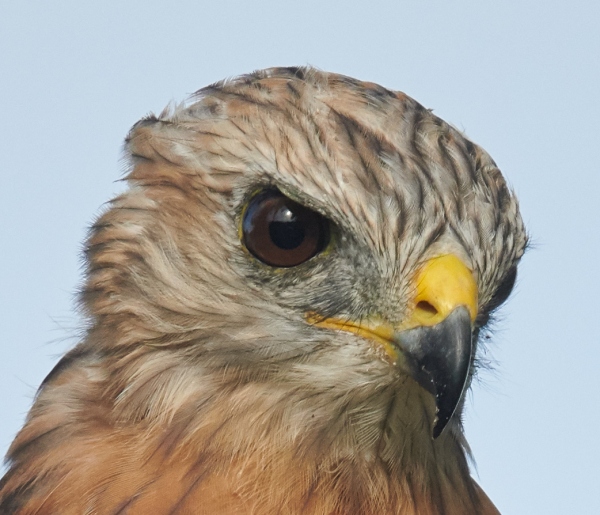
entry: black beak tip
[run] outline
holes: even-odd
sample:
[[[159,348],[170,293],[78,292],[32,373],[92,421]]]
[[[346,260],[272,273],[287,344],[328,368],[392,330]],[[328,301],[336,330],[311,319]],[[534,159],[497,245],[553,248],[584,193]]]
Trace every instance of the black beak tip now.
[[[432,433],[432,437],[434,440],[438,438],[441,434],[446,426],[446,423],[442,423],[439,419],[435,422]]]
[[[432,434],[434,440],[442,434],[455,412],[461,400],[466,384],[469,372],[469,367],[470,357],[464,356],[462,359],[462,366],[450,377],[445,377],[442,379],[439,375],[434,383],[436,388],[435,400],[436,406],[436,416],[433,427]]]
[[[435,395],[436,416],[432,431],[433,440],[438,438],[447,426],[461,399],[468,382],[470,366],[473,352],[472,331],[470,316],[466,308],[458,307],[445,320],[435,326],[415,328],[407,331],[400,336],[400,344],[410,359],[413,378],[424,388]]]
[[[442,433],[446,427],[453,413],[449,413],[441,414],[439,408],[438,409],[432,431],[432,437],[435,441]]]

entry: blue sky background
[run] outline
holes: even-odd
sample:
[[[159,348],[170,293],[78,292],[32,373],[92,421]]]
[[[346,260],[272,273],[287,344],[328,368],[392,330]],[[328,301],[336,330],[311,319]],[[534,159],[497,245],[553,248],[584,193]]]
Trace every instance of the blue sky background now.
[[[600,2],[588,1],[453,1],[449,0],[342,2],[227,1],[101,2],[23,0],[0,3],[0,350],[0,453],[4,453],[23,421],[37,387],[61,354],[76,342],[79,323],[73,295],[80,280],[81,251],[86,229],[104,203],[122,188],[121,143],[131,125],[150,111],[158,112],[171,100],[182,100],[197,89],[219,79],[274,65],[313,65],[406,92],[460,129],[490,152],[517,193],[535,246],[523,260],[516,292],[503,312],[490,345],[498,366],[474,386],[467,408],[466,431],[477,462],[476,477],[504,514],[599,514],[600,446],[599,442],[600,340],[598,334],[600,278],[600,177],[598,161],[600,138]]]

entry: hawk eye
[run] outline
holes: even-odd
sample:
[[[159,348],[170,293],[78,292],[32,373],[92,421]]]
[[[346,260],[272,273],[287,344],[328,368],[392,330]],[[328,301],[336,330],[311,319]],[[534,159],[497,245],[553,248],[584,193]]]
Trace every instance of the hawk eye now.
[[[329,221],[321,215],[293,201],[276,190],[266,190],[252,198],[243,216],[242,224],[243,242],[249,251],[257,258],[268,265],[276,267],[293,267],[305,262],[324,249],[329,240]]]

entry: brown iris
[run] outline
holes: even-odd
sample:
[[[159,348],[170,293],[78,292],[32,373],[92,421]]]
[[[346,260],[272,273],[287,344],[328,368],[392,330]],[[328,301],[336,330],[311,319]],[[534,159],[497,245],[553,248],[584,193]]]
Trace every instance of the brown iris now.
[[[252,198],[244,215],[242,224],[243,242],[250,252],[261,261],[271,266],[278,267],[291,267],[296,266],[308,260],[324,249],[329,239],[329,232],[328,221],[321,215],[293,201],[276,190],[267,190]]]

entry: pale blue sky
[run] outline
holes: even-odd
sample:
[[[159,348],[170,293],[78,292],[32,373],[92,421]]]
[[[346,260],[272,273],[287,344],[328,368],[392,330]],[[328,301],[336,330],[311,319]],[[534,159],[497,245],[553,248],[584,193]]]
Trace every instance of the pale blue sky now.
[[[80,254],[86,230],[103,203],[121,189],[120,147],[130,126],[150,111],[159,111],[171,100],[181,100],[198,88],[223,78],[274,65],[312,65],[404,91],[462,130],[491,153],[516,191],[535,244],[523,261],[516,291],[494,333],[491,345],[497,364],[496,372],[485,372],[469,397],[466,431],[478,465],[476,477],[504,514],[600,514],[599,373],[598,299],[600,288],[600,174],[597,166],[600,135],[600,3],[593,1],[453,1],[449,0],[344,2],[225,1],[107,2],[5,0],[0,6],[0,263],[0,453],[4,453],[23,420],[36,388],[64,350],[76,342],[79,324],[73,297],[80,278]]]

